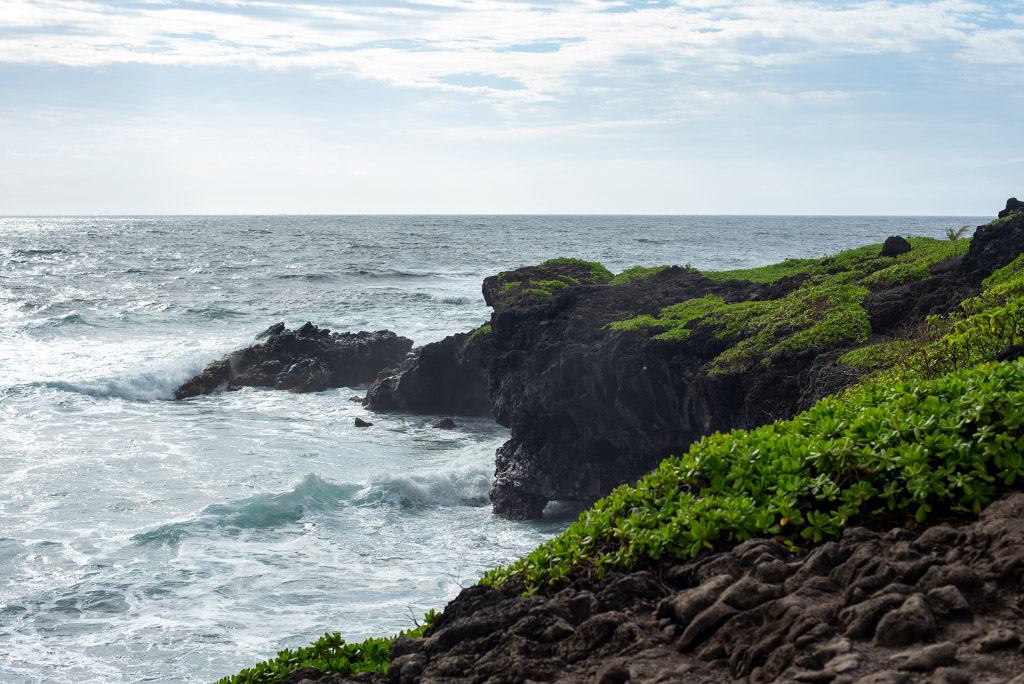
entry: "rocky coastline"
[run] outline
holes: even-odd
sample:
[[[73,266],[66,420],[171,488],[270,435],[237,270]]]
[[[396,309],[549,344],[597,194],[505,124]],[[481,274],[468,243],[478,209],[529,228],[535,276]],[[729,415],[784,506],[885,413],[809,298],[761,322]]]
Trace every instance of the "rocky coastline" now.
[[[847,257],[777,265],[770,273],[703,274],[684,266],[641,269],[624,278],[577,259],[560,259],[487,278],[482,288],[493,313],[485,327],[419,348],[379,369],[363,403],[370,409],[461,415],[490,411],[512,436],[497,452],[492,502],[496,513],[515,520],[538,517],[550,499],[594,499],[636,479],[710,433],[748,429],[792,417],[882,368],[864,349],[910,364],[935,361],[927,354],[961,332],[953,323],[985,310],[969,303],[1024,268],[1024,205],[1011,198],[997,220],[978,228],[970,243],[945,245],[898,239],[870,249],[852,251]],[[896,513],[861,515],[834,540],[799,545],[777,530],[736,543],[708,543],[696,558],[646,556],[636,563],[600,567],[582,551],[568,573],[532,581],[522,574],[465,588],[417,638],[397,637],[375,671],[341,674],[303,666],[276,680],[293,684],[359,682],[422,683],[625,682],[817,682],[843,684],[1024,684],[1024,479],[1009,477],[985,490],[999,496],[976,518],[962,505],[940,507],[931,520]],[[958,358],[949,351],[942,367],[1018,359],[1024,348],[1017,332],[995,334],[996,325],[1019,325],[1014,302],[1022,287],[1011,283],[999,291],[990,325],[1000,348]],[[1018,425],[1005,422],[1006,439],[1024,445]],[[979,445],[991,436],[977,432]]]
[[[345,677],[305,667],[282,681],[292,684],[340,684],[350,682],[519,684],[525,682],[594,682],[598,684],[768,682],[853,684],[1023,684],[1024,676],[1024,493],[1015,493],[991,505],[971,527],[934,526],[923,530],[848,528],[841,537],[798,557],[772,539],[757,539],[683,563],[665,563],[628,573],[610,573],[600,581],[586,576],[553,593],[526,597],[520,582],[496,590],[483,585],[467,588],[449,605],[422,639],[399,638],[392,644],[390,672]]]

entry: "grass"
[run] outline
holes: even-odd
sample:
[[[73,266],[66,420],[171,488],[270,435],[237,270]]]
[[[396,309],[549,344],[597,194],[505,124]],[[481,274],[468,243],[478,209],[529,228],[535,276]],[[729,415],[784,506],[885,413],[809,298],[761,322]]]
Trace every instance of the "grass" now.
[[[854,345],[865,342],[870,332],[868,315],[861,302],[871,289],[928,277],[928,267],[947,258],[965,253],[970,240],[945,241],[928,238],[911,238],[912,251],[895,258],[879,256],[881,244],[858,248],[820,259],[793,259],[767,267],[702,274],[713,280],[742,279],[771,284],[786,276],[804,275],[805,279],[796,289],[780,299],[726,303],[721,297],[711,296],[685,301],[665,307],[655,316],[647,314],[609,324],[610,329],[651,333],[656,339],[683,341],[699,326],[706,326],[718,339],[727,339],[732,343],[709,363],[709,373],[738,372],[756,360],[770,362],[770,356],[785,350],[798,350],[816,346]]]
[[[647,267],[636,265],[621,272],[609,280],[609,285],[621,285],[645,279],[662,271],[670,267],[667,265]]]

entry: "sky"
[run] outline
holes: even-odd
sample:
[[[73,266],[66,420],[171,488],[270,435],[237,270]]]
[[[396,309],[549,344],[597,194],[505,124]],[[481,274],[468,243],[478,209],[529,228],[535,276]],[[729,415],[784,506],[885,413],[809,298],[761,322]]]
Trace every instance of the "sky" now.
[[[0,214],[517,213],[994,215],[1010,196],[1024,196],[1024,0],[987,1],[595,0],[0,0]]]

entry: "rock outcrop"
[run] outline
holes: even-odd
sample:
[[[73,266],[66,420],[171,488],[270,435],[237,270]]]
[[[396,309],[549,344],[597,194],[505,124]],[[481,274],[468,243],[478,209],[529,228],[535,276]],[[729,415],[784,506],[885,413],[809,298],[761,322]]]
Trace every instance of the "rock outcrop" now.
[[[773,682],[853,684],[916,683],[1024,684],[1024,492],[1002,498],[983,512],[977,525],[959,528],[938,526],[915,532],[900,527],[883,534],[861,527],[846,529],[841,539],[796,556],[772,539],[753,539],[724,552],[710,553],[688,562],[667,563],[628,573],[612,573],[600,580],[583,578],[566,587],[529,597],[522,596],[522,585],[493,589],[478,585],[463,590],[421,639],[398,638],[392,645],[389,674],[360,675],[356,680],[309,670],[294,674],[285,682],[317,681],[326,684],[349,682],[516,684],[521,682],[678,683]]]
[[[382,371],[369,389],[364,402],[365,406],[373,410],[401,410],[419,413],[466,415],[486,415],[491,411],[487,391],[488,379],[480,361],[481,348],[483,340],[471,337],[470,333],[460,333],[415,349],[410,357],[394,368]]]
[[[511,429],[511,438],[497,451],[495,481],[490,496],[496,513],[512,519],[538,518],[549,499],[596,499],[620,484],[634,481],[671,454],[684,452],[694,440],[715,431],[754,427],[791,416],[853,383],[862,371],[835,361],[857,343],[849,340],[778,349],[733,369],[712,368],[711,361],[734,343],[712,327],[693,323],[684,338],[669,339],[633,330],[608,328],[609,323],[642,316],[656,317],[666,306],[711,295],[726,303],[780,300],[802,285],[807,276],[784,277],[769,285],[737,280],[711,280],[688,268],[669,267],[639,281],[609,286],[584,263],[565,261],[521,269],[484,280],[484,299],[493,307],[487,350],[479,359],[488,371],[490,398],[497,421]],[[1024,213],[1014,213],[1008,220],[979,229],[966,254],[929,265],[928,274],[915,280],[874,280],[862,302],[874,339],[923,324],[928,316],[954,311],[961,301],[981,291],[983,278],[1024,252]],[[740,330],[737,335],[751,337],[757,333]]]
[[[345,333],[332,332],[308,323],[293,331],[280,322],[257,336],[258,344],[233,352],[208,366],[205,370],[175,390],[175,399],[181,399],[211,393],[219,388],[234,390],[244,387],[268,387],[302,392],[321,391],[331,388],[353,386],[370,382],[382,368],[398,364],[412,348],[412,341],[388,331]]]

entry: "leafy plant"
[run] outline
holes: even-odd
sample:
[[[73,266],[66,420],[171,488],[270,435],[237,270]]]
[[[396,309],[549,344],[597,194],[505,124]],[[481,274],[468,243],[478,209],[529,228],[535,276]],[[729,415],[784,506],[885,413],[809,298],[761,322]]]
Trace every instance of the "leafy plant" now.
[[[826,399],[793,419],[754,429],[714,434],[694,444],[686,455],[668,459],[634,486],[619,487],[587,511],[568,530],[515,563],[486,573],[480,582],[497,587],[517,575],[525,580],[528,593],[563,583],[576,573],[603,574],[610,565],[631,567],[665,558],[690,559],[706,549],[759,536],[777,536],[795,545],[834,537],[850,522],[884,515],[922,523],[935,513],[972,515],[989,503],[1001,487],[1017,486],[1024,474],[1024,361],[985,364],[928,381],[919,380],[863,388],[844,397]]]
[[[390,662],[388,653],[391,643],[400,636],[419,638],[440,614],[432,609],[424,617],[424,623],[391,638],[371,638],[356,644],[346,644],[339,633],[328,633],[309,646],[278,651],[277,658],[261,662],[234,675],[220,679],[216,684],[268,684],[282,679],[295,670],[304,667],[311,667],[327,673],[352,674],[368,671],[386,673]]]
[[[969,229],[969,225],[965,225],[959,228],[947,227],[946,226],[945,230],[947,238],[951,241],[956,241],[961,239],[965,232]]]

